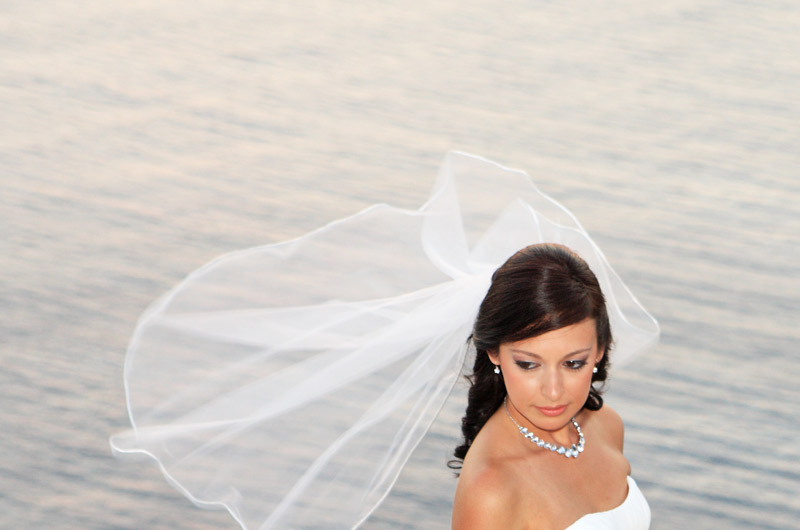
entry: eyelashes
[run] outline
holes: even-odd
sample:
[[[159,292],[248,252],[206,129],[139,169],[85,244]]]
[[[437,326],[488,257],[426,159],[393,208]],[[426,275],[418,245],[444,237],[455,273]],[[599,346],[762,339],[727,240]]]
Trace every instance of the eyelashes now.
[[[519,361],[515,361],[515,364],[525,371],[531,370],[537,367],[538,363],[533,362]]]
[[[566,366],[572,370],[578,370],[586,366],[587,362],[586,360],[570,360],[565,362]]]
[[[564,366],[570,370],[575,371],[579,370],[587,365],[587,361],[583,359],[577,360],[569,360],[564,362]],[[541,365],[537,362],[525,361],[515,361],[515,364],[523,370],[528,371],[532,370]]]

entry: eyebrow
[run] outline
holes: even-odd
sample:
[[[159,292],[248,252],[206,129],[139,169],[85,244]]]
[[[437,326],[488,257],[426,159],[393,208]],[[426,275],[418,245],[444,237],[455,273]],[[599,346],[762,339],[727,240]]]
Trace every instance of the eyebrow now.
[[[543,358],[536,353],[518,349],[511,349],[510,351],[513,353],[518,353],[530,356],[540,360]],[[591,352],[592,347],[588,347],[582,349],[576,350],[565,355],[560,359],[564,359],[578,354],[584,353]]]

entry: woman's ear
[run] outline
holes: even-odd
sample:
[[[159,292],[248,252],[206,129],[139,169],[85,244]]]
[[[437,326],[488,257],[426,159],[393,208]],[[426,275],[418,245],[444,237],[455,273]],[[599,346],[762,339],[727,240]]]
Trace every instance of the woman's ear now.
[[[492,350],[487,350],[487,353],[490,360],[493,364],[497,365],[500,363],[499,354],[499,349],[494,349]]]
[[[601,362],[608,348],[604,347],[598,343],[597,348],[597,354],[594,363],[595,365]]]

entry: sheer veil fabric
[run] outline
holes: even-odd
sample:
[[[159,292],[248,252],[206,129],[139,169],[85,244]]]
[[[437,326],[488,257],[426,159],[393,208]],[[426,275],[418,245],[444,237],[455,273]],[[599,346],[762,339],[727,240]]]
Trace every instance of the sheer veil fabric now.
[[[620,365],[658,340],[658,324],[633,297],[573,215],[537,189],[526,174],[468,154],[453,151],[446,156],[429,200],[416,212],[379,204],[295,240],[225,254],[191,274],[141,315],[125,359],[125,389],[132,428],[110,438],[114,454],[143,453],[156,459],[166,479],[200,507],[225,507],[243,528],[352,528],[363,522],[387,494],[410,455],[440,410],[462,369],[477,308],[487,290],[492,272],[518,249],[537,242],[559,242],[579,253],[596,273],[606,296],[615,339],[613,362]]]

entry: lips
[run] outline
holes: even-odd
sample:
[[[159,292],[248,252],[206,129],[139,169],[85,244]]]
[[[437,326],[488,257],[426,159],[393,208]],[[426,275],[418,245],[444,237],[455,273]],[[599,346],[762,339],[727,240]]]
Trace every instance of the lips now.
[[[551,407],[536,407],[541,413],[547,416],[553,417],[561,415],[567,408],[566,404],[561,406]]]

